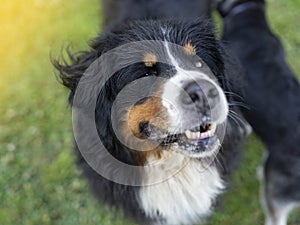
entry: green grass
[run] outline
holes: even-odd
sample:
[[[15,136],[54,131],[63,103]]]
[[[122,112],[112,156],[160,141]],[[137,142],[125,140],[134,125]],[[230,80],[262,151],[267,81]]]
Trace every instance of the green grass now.
[[[80,172],[75,166],[72,151],[72,139],[71,116],[70,110],[66,105],[67,91],[57,81],[49,59],[50,52],[55,55],[59,55],[61,46],[72,43],[75,50],[86,49],[88,40],[96,35],[100,30],[101,18],[98,0],[51,0],[47,1],[39,0],[5,0],[1,3],[0,14],[0,55],[1,59],[0,74],[0,203],[0,225],[9,225],[60,224],[64,225],[85,224],[117,225],[129,224],[120,213],[115,212],[105,205],[99,206],[90,193],[84,180],[80,178]],[[227,225],[239,224],[244,225],[263,224],[263,217],[258,198],[258,182],[256,178],[256,167],[260,164],[263,146],[252,136],[248,143],[243,162],[240,169],[234,176],[234,180],[224,198],[223,207],[217,210],[208,223],[212,225],[220,224]],[[289,62],[295,71],[300,71],[300,65],[299,61],[300,35],[299,23],[300,19],[300,1],[270,0],[269,15],[273,29],[280,34],[286,48]],[[300,224],[299,211],[291,217],[291,224]]]

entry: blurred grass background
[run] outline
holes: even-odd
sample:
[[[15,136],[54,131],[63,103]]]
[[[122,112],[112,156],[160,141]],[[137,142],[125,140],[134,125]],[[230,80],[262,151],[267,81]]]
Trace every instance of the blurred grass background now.
[[[50,52],[55,56],[59,56],[61,47],[70,43],[74,46],[74,50],[82,50],[87,48],[88,40],[95,36],[101,29],[101,20],[99,0],[25,0],[3,0],[0,5],[0,128],[0,225],[11,225],[60,224],[64,225],[87,224],[114,225],[133,224],[124,219],[121,213],[115,212],[105,205],[99,206],[90,193],[84,180],[80,178],[80,171],[75,166],[72,151],[72,139],[71,116],[70,110],[67,106],[67,91],[57,81],[49,59]],[[234,176],[234,182],[230,185],[229,190],[224,196],[223,207],[217,210],[207,224],[212,225],[222,224],[227,225],[239,224],[244,225],[263,224],[263,216],[258,197],[259,189],[256,177],[256,168],[260,163],[263,152],[263,146],[253,135],[247,144],[244,158],[239,170]],[[300,29],[299,25],[300,17],[300,0],[269,0],[268,14],[272,27],[276,33],[280,35],[285,47],[290,65],[296,72],[300,72]],[[290,218],[290,224],[300,224],[299,210]]]

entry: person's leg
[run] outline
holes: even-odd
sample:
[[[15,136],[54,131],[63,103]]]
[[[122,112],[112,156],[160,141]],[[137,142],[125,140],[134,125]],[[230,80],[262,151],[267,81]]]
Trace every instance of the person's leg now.
[[[244,109],[243,113],[255,132],[267,146],[268,154],[264,168],[264,179],[263,183],[264,203],[264,207],[268,217],[267,222],[268,225],[281,225],[286,224],[286,216],[294,204],[300,201],[300,86],[298,80],[285,61],[285,55],[281,42],[271,31],[268,25],[265,14],[265,2],[261,0],[224,0],[219,3],[218,7],[219,11],[224,18],[224,29],[223,40],[235,54],[245,70],[246,74],[246,85],[244,91],[245,95],[244,100],[249,109]]]

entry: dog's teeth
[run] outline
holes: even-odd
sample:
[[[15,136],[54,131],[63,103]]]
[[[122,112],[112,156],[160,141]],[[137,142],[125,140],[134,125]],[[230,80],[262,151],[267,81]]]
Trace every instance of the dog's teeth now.
[[[199,139],[201,135],[201,133],[199,132],[195,132],[194,135],[194,139]]]
[[[196,132],[194,132],[190,130],[185,131],[185,134],[187,138],[193,140],[200,139],[204,139],[210,137],[212,137],[214,134],[216,130],[216,125],[212,124],[208,127],[209,129],[209,130],[205,132],[201,133],[200,131]]]
[[[187,130],[185,133],[185,134],[188,139],[192,139],[193,137],[193,133],[191,131]]]
[[[192,139],[196,139],[197,137],[197,133],[196,132],[192,132]]]
[[[188,129],[185,133],[186,137],[189,139],[196,139],[200,138],[201,134],[200,132],[193,132],[189,130]]]

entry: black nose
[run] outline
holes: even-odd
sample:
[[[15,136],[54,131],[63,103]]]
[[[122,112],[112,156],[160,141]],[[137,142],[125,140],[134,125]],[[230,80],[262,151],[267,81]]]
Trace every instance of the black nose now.
[[[218,91],[216,87],[212,82],[205,80],[202,80],[198,81],[194,81],[189,83],[184,87],[182,95],[182,103],[187,107],[196,107],[198,110],[205,111],[213,109],[217,105],[220,100],[219,92]]]

